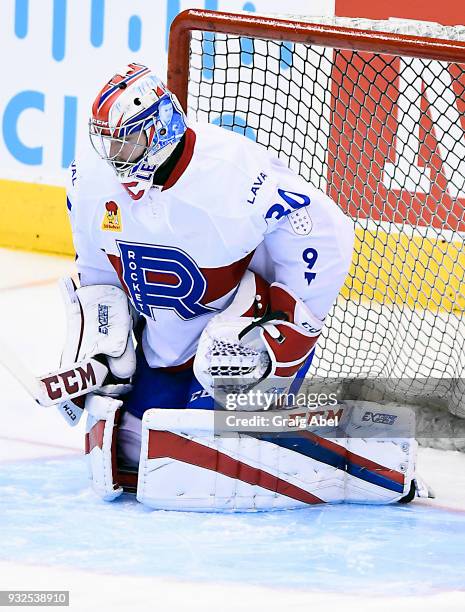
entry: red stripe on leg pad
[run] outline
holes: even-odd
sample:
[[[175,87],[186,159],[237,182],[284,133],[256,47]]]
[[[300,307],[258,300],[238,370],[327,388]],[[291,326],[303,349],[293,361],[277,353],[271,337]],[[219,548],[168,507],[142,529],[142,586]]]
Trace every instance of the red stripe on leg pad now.
[[[226,454],[199,443],[170,432],[154,430],[150,430],[148,444],[148,459],[170,458],[216,472],[228,477],[245,482],[251,485],[257,485],[263,488],[297,500],[304,503],[311,504],[326,503],[322,499],[274,475],[235,459]]]
[[[103,448],[103,439],[106,420],[100,420],[91,428],[90,432],[86,434],[85,452],[88,454],[96,447]]]

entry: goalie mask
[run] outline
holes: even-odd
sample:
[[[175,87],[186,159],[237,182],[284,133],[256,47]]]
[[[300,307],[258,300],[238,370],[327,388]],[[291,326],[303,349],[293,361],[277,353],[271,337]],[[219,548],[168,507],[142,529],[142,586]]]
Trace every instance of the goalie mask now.
[[[111,78],[99,93],[92,106],[92,116],[89,122],[89,133],[92,145],[100,157],[111,165],[123,186],[134,200],[140,200],[153,185],[153,179],[156,171],[171,155],[187,129],[186,117],[175,95],[168,91],[162,81],[146,67],[133,62]]]

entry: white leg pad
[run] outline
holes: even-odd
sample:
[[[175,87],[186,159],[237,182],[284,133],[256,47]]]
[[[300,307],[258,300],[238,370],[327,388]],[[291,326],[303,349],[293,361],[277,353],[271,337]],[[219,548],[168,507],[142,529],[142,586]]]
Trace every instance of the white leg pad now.
[[[118,485],[115,480],[117,471],[116,460],[116,440],[117,424],[119,420],[120,410],[123,402],[107,396],[89,395],[86,399],[86,409],[88,413],[86,428],[86,455],[93,489],[100,498],[106,501],[111,501],[123,494],[123,488]]]
[[[173,410],[153,409],[145,412],[142,424],[142,441],[137,490],[137,498],[141,503],[156,509],[191,511],[249,511],[299,508],[310,504],[347,502],[358,503],[390,503],[398,500],[408,493],[414,472],[416,443],[413,439],[361,438],[340,437],[331,439],[320,438],[311,432],[295,432],[296,438],[262,438],[243,434],[218,437],[214,435],[214,412],[205,410]],[[345,427],[357,429],[360,423],[350,418],[353,413],[349,408]]]

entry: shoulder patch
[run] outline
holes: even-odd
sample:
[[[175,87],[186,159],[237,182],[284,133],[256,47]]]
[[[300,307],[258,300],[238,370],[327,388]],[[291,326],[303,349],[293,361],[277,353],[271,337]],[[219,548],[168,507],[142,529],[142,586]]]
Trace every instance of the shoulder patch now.
[[[116,202],[111,200],[105,203],[105,212],[101,227],[102,230],[106,231],[121,232],[122,230],[121,212],[119,207]]]
[[[287,218],[294,232],[298,235],[308,235],[311,233],[313,226],[312,220],[310,216],[308,211],[308,207],[305,207],[299,210],[296,210],[287,216]]]

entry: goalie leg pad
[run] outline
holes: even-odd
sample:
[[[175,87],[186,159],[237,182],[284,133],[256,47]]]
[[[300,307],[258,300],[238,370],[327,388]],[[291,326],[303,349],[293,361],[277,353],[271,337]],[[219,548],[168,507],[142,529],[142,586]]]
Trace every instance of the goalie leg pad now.
[[[168,410],[153,409],[145,412],[142,424],[142,441],[137,492],[137,500],[154,509],[193,511],[245,511],[290,509],[327,502],[376,503],[391,503],[400,500],[408,494],[414,474],[417,444],[413,439],[367,439],[342,437],[331,439],[323,438],[309,431],[297,431],[291,436],[230,434],[224,437],[214,436],[214,412],[198,410]]]
[[[86,399],[86,407],[88,414],[86,426],[85,449],[89,470],[89,475],[92,481],[92,488],[99,497],[106,501],[111,501],[123,494],[123,488],[117,483],[116,440],[118,426],[120,418],[122,402],[111,397],[94,395],[89,395]]]

